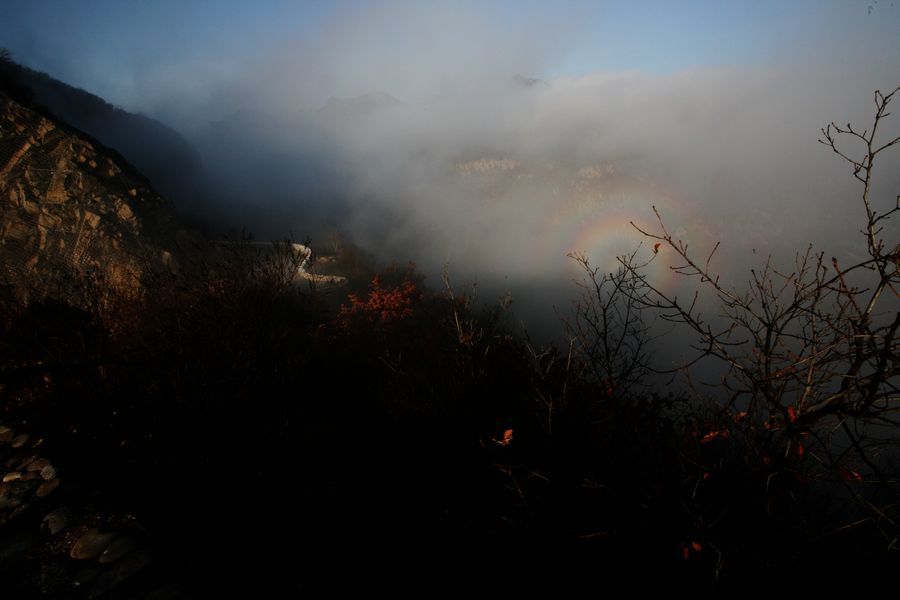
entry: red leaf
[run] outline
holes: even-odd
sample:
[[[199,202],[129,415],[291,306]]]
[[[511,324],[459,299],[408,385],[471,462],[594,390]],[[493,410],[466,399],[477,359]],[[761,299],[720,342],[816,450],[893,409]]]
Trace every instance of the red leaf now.
[[[730,436],[730,432],[724,428],[720,430],[715,430],[711,431],[704,436],[700,441],[701,444],[706,444],[713,441],[717,439],[728,439]]]
[[[857,471],[849,470],[838,465],[837,469],[839,476],[843,479],[848,482],[861,482],[863,479],[862,475]]]
[[[503,433],[501,438],[494,438],[493,441],[497,444],[501,446],[508,446],[512,442],[514,433],[513,429],[506,429]]]

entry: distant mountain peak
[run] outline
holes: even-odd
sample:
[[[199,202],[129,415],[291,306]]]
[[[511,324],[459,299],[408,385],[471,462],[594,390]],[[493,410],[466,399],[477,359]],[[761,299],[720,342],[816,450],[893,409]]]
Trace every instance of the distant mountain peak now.
[[[394,106],[402,105],[402,102],[389,94],[378,91],[374,91],[362,95],[348,98],[338,98],[333,96],[329,98],[325,105],[319,109],[319,112],[325,113],[340,114],[341,116],[362,115],[368,115],[375,111]]]
[[[543,86],[547,83],[540,79],[528,77],[524,76],[520,74],[513,75],[512,82],[517,85],[530,88],[537,86]]]

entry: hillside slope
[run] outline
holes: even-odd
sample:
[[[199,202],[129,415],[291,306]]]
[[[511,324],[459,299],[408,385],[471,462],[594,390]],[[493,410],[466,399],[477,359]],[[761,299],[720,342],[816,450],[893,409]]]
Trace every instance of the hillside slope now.
[[[117,108],[98,96],[55,79],[47,74],[19,65],[7,56],[0,55],[0,90],[23,105],[33,105],[53,117],[71,125],[119,153],[149,179],[162,194],[180,204],[189,204],[195,197],[201,185],[201,170],[199,156],[189,142],[173,129],[154,119]]]
[[[20,300],[35,297],[64,295],[70,292],[75,273],[94,272],[119,291],[134,290],[144,271],[170,268],[180,226],[172,205],[153,190],[142,176],[121,162],[113,153],[82,136],[75,130],[52,120],[0,93],[0,266],[0,282]]]

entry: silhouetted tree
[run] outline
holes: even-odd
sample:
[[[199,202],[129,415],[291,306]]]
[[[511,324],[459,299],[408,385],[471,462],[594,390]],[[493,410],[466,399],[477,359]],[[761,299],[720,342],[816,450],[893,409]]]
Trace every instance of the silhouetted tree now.
[[[900,290],[900,248],[894,230],[886,230],[887,221],[900,210],[900,194],[887,204],[873,196],[873,177],[884,153],[900,142],[900,136],[889,139],[878,138],[898,88],[889,93],[874,92],[874,118],[867,130],[832,123],[822,129],[821,142],[852,167],[852,174],[861,184],[860,198],[866,258],[849,265],[809,248],[798,253],[790,270],[779,270],[771,260],[751,272],[750,289],[740,290],[727,286],[709,266],[719,244],[703,259],[670,232],[656,208],[657,228],[634,227],[653,243],[668,246],[681,261],[674,271],[698,282],[700,291],[709,292],[722,321],[701,313],[697,295],[685,302],[653,283],[633,256],[622,259],[623,269],[637,281],[626,290],[642,309],[650,309],[694,333],[697,357],[713,357],[726,368],[720,387],[726,394],[724,412],[741,427],[749,455],[804,468],[812,482],[841,485],[848,496],[857,500],[854,526],[875,525],[891,545],[897,541],[900,516],[897,459],[900,442],[900,312],[897,301]],[[856,141],[862,148],[858,155],[844,147],[844,141]]]

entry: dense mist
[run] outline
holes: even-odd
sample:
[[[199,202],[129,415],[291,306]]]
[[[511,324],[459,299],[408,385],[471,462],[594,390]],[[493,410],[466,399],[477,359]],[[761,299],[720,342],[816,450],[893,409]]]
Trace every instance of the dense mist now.
[[[861,252],[859,189],[847,166],[816,141],[828,121],[867,123],[873,89],[895,85],[900,63],[873,63],[861,69],[809,60],[758,66],[696,69],[665,74],[593,73],[577,77],[530,79],[554,45],[553,34],[540,38],[549,48],[538,53],[530,43],[485,26],[466,28],[464,23],[418,9],[424,25],[415,35],[398,31],[389,15],[377,11],[366,34],[354,40],[350,32],[365,30],[359,23],[342,21],[321,47],[287,47],[214,100],[237,108],[195,135],[212,179],[223,186],[207,204],[215,216],[224,202],[235,218],[264,235],[308,234],[315,238],[335,229],[384,258],[415,259],[432,278],[446,262],[457,281],[479,281],[488,299],[509,291],[527,319],[569,301],[574,266],[566,253],[579,250],[613,270],[616,256],[634,250],[642,238],[628,222],[655,225],[651,206],[657,206],[670,230],[685,238],[704,258],[716,241],[724,242],[715,266],[729,282],[742,286],[748,269],[772,253],[784,263],[810,242],[849,261]],[[877,201],[889,205],[900,179],[896,163],[884,166],[878,179]],[[657,260],[654,276],[669,281],[668,261]],[[452,33],[470,32],[457,56]],[[378,39],[397,40],[385,50]]]
[[[384,2],[363,6],[343,6],[311,31],[283,34],[223,69],[223,59],[173,61],[165,72],[145,68],[117,88],[129,105],[176,127],[194,144],[202,160],[206,182],[198,196],[182,203],[183,212],[202,221],[213,232],[246,225],[259,237],[311,236],[315,243],[336,231],[384,259],[415,259],[433,282],[445,263],[458,282],[478,281],[488,300],[510,290],[523,315],[546,314],[547,305],[565,305],[572,292],[573,263],[565,254],[584,250],[595,263],[614,270],[616,256],[634,250],[643,238],[629,225],[656,226],[651,206],[657,206],[668,228],[704,257],[718,240],[723,243],[714,266],[728,282],[741,286],[748,268],[772,253],[785,262],[811,242],[850,261],[861,253],[859,189],[848,167],[817,141],[822,127],[832,120],[867,125],[874,89],[893,89],[900,81],[900,43],[889,33],[899,11],[890,5],[867,11],[829,5],[813,15],[792,15],[759,44],[769,46],[749,63],[655,71],[588,70],[574,76],[559,68],[589,33],[584,24],[605,18],[603,10],[586,9],[511,18],[472,3],[440,8],[407,2]],[[875,205],[889,205],[900,181],[895,158],[876,175]],[[651,273],[666,285],[674,285],[667,256],[660,256]],[[665,54],[656,39],[631,42]],[[884,136],[900,128],[896,119]]]

